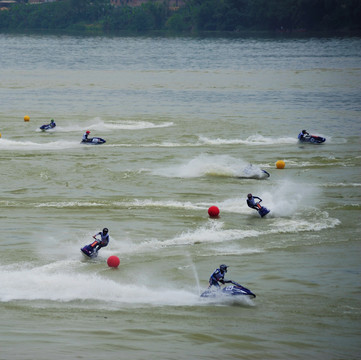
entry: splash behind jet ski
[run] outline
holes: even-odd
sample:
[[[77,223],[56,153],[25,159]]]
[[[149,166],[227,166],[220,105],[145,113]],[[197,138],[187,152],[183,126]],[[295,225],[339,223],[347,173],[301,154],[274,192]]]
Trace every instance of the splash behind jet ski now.
[[[250,164],[244,168],[241,174],[237,176],[237,178],[242,179],[266,179],[266,178],[270,177],[270,173],[263,169],[261,169],[258,167],[252,164]]]

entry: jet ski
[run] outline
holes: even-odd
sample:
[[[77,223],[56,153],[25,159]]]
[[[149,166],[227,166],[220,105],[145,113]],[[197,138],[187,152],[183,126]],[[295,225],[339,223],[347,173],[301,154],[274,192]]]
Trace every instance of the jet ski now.
[[[269,213],[271,211],[265,207],[260,205],[260,202],[259,202],[257,203],[256,204],[256,205],[258,209],[256,209],[261,217],[263,217]]]
[[[81,143],[81,144],[94,145],[98,145],[103,144],[107,141],[99,137],[92,137],[94,138],[90,138],[86,140],[82,140]]]
[[[305,135],[307,136],[303,136],[299,141],[303,143],[309,143],[318,144],[322,143],[326,141],[326,138],[320,137],[322,136],[312,135]]]
[[[255,298],[256,296],[253,292],[239,284],[233,281],[229,281],[233,284],[229,285],[222,288],[209,288],[203,292],[200,296],[206,298],[211,298],[227,296],[248,296],[252,298]]]
[[[270,177],[270,172],[269,174],[266,170],[262,169],[261,169],[264,174],[266,174],[266,177]]]
[[[266,178],[270,177],[270,172],[269,174],[266,170],[258,168],[259,167],[252,165],[254,164],[250,164],[244,168],[242,172],[241,176],[237,176],[237,178],[242,179],[266,179]]]
[[[81,251],[86,257],[91,258],[96,258],[98,254],[98,251],[96,247],[98,245],[99,241],[97,238],[96,240],[91,243],[92,244],[86,245],[80,249]]]
[[[56,127],[55,123],[51,123],[49,124],[45,124],[41,126],[40,125],[40,130],[42,130],[44,132],[48,130],[52,129]]]

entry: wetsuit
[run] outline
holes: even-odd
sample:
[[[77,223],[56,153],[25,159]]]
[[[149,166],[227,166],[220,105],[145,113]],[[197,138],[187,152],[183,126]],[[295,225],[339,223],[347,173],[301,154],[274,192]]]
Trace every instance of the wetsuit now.
[[[307,135],[309,135],[309,133],[307,132],[300,132],[298,136],[298,139],[301,141],[305,139],[303,138]]]
[[[223,283],[222,284],[231,282],[231,281],[224,279],[225,273],[220,270],[221,269],[216,269],[212,274],[209,280],[209,287],[214,286],[219,288],[220,287],[219,282]]]
[[[96,251],[98,251],[100,248],[105,247],[108,245],[109,241],[109,235],[108,233],[104,235],[103,232],[100,232],[93,236],[94,240],[99,234],[101,237],[101,238],[96,247]]]
[[[252,196],[252,198],[251,199],[247,198],[247,205],[251,208],[258,210],[258,207],[257,207],[255,199],[258,199],[260,203],[262,200],[262,199],[256,196]]]

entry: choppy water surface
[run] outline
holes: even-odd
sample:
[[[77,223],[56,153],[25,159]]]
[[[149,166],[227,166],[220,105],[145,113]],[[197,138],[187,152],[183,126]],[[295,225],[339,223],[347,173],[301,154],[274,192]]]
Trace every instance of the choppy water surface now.
[[[360,359],[360,352],[360,178],[361,39],[233,39],[141,38],[0,35],[0,167],[0,242],[0,315],[1,359],[172,359]],[[207,300],[199,297],[212,271],[222,263],[229,264],[228,277],[250,288],[257,296],[255,300]],[[110,229],[111,241],[95,261],[87,261],[78,250],[106,225]],[[264,219],[246,206],[245,198],[249,191],[261,197],[271,213]],[[328,139],[323,145],[300,145],[295,138],[303,128]],[[108,141],[102,146],[82,146],[79,140],[86,129]],[[118,269],[107,268],[106,259],[115,254],[122,260]],[[219,207],[222,217],[210,220],[207,211],[212,204]],[[58,126],[46,134],[38,127],[54,118]],[[285,170],[275,169],[276,160],[286,160]],[[23,122],[24,115],[30,115],[30,122]],[[267,179],[261,169],[272,174]]]

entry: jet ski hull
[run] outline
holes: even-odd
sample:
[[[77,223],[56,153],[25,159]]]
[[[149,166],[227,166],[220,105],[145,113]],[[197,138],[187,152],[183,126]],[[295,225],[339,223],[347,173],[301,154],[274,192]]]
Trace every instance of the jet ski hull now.
[[[92,243],[88,245],[86,245],[80,249],[81,251],[86,257],[93,258],[97,257],[98,253],[97,254],[96,246],[98,243],[98,241],[97,240]]]
[[[222,288],[211,288],[204,291],[200,296],[204,298],[214,298],[228,296],[232,297],[234,296],[238,297],[239,296],[247,296],[253,298],[257,297],[256,296],[253,292],[239,284],[233,282],[232,285],[226,286]]]
[[[98,137],[94,137],[92,138],[91,138],[86,141],[82,141],[81,144],[90,145],[100,145],[105,143],[107,141],[103,139]]]
[[[257,210],[260,216],[263,217],[269,213],[271,211],[265,207],[260,205],[260,203],[255,204],[257,205],[258,210]]]
[[[300,140],[301,143],[305,143],[320,144],[325,142],[326,140],[327,139],[320,136],[312,135],[309,136],[306,136],[301,139]]]
[[[44,125],[40,126],[40,130],[42,130],[44,132],[48,130],[54,129],[55,127],[54,125],[53,127],[49,124]]]

